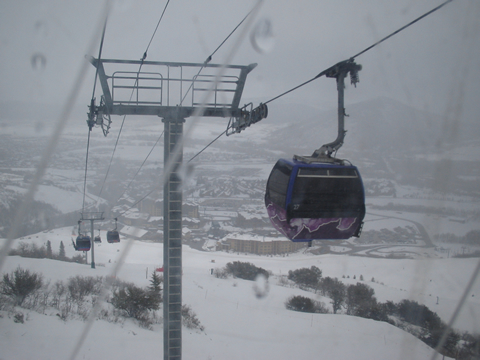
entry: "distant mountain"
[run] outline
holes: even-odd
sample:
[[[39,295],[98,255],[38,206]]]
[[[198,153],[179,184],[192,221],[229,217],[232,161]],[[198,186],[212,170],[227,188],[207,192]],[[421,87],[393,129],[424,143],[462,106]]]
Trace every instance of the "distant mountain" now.
[[[353,104],[346,104],[345,128],[347,132],[344,146],[339,152],[340,157],[346,156],[352,152],[423,153],[433,153],[438,145],[451,141],[453,146],[460,146],[461,142],[475,137],[474,125],[466,126],[463,132],[461,128],[455,133],[458,137],[452,137],[452,133],[456,130],[446,127],[441,116],[416,109],[394,100],[384,97]],[[304,155],[309,155],[323,144],[333,141],[337,136],[337,109],[322,112],[310,107],[300,106],[289,106],[277,112],[276,125],[285,124],[274,129],[269,136],[269,144],[285,151],[291,151]]]

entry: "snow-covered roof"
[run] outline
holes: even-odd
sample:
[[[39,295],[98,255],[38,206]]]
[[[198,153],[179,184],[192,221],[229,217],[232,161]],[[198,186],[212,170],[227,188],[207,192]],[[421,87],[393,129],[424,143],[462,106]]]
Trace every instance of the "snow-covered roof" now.
[[[250,240],[261,242],[283,241],[291,241],[286,238],[282,237],[276,237],[262,236],[254,234],[246,233],[231,233],[223,238],[222,241],[225,240],[245,240],[252,241]]]
[[[142,213],[137,210],[138,209],[131,209],[136,211],[129,211],[124,214],[123,217],[128,219],[141,220],[145,220],[145,221],[149,218],[149,214],[147,213]]]
[[[184,201],[183,204],[183,205],[194,206],[198,206],[200,205],[196,202],[191,200],[186,200],[188,201]]]
[[[267,214],[254,213],[243,211],[241,212],[238,213],[238,214],[247,220],[258,219],[260,220],[264,218],[268,217]]]
[[[131,226],[124,226],[120,231],[120,233],[124,235],[129,236],[136,238],[140,238],[144,236],[148,231],[137,227]]]
[[[129,204],[133,204],[135,203],[135,199],[130,196],[124,194],[118,201],[119,202],[124,204],[125,203]]]

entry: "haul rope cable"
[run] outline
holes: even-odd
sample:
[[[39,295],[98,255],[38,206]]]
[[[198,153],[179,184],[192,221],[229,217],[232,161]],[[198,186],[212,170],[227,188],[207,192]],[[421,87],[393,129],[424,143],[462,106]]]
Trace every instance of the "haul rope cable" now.
[[[92,124],[87,124],[89,125],[88,134],[86,154],[85,169],[84,180],[83,195],[82,210],[82,214],[84,213],[85,209],[86,186],[87,179],[88,159],[89,155],[90,133],[92,128],[91,127]],[[105,20],[99,49],[98,58],[100,59],[101,57],[103,46],[105,35],[106,28],[108,17],[106,17]],[[93,89],[92,94],[91,104],[93,104],[95,99],[96,81],[97,83],[98,73],[98,66],[96,69]]]
[[[83,195],[82,210],[82,214],[83,214],[85,210],[85,206],[86,188],[87,177],[88,161],[89,153],[90,135],[91,131],[89,128],[88,132],[87,143],[86,155],[85,166],[84,180],[83,189]]]
[[[7,240],[0,251],[0,272],[3,267],[10,248],[17,235],[19,227],[24,223],[26,213],[32,203],[40,181],[44,174],[50,160],[56,148],[58,142],[71,113],[76,100],[80,92],[80,89],[86,74],[89,63],[85,61],[81,63],[77,75],[74,80],[73,87],[67,95],[64,105],[61,110],[56,123],[55,129],[48,141],[48,145],[41,158],[34,174],[33,178],[22,203],[17,210],[11,227],[7,235]],[[106,0],[104,6],[101,11],[99,23],[96,26],[92,36],[87,44],[86,54],[92,53],[98,39],[97,34],[99,34],[110,9],[111,0]]]
[[[213,140],[201,150],[191,158],[188,162],[190,162],[198,156],[211,145],[228,131],[226,130],[220,134]]]
[[[466,295],[473,285],[480,271],[480,261],[479,261],[461,298],[443,333],[439,343],[438,343],[432,356],[432,360],[435,360],[439,353],[439,351],[447,341],[448,335],[466,300]],[[348,60],[352,60],[368,51],[376,46],[410,26],[441,8],[454,0],[448,0],[407,24],[358,53]],[[313,78],[279,95],[271,99],[264,103],[265,104],[269,103],[303,86],[313,81],[326,74],[326,73],[330,68],[323,71]],[[191,161],[227,132],[225,131],[219,135],[198,153],[188,161]]]
[[[142,58],[142,61],[146,59],[149,48],[157,31],[161,21],[162,20],[168,5],[169,5],[170,0],[168,0],[166,4],[154,31],[149,42]],[[154,149],[157,143],[158,143],[164,132],[162,132],[145,159],[142,163],[140,167],[132,179],[127,186],[125,190],[122,194],[117,201],[123,196],[140,171],[143,166]],[[100,197],[101,192],[101,190],[99,195]],[[122,128],[123,126],[123,121],[122,123]],[[106,179],[105,177],[104,184]],[[108,172],[107,170],[107,174],[108,176]],[[103,190],[103,186],[102,184],[102,188]]]
[[[157,24],[144,53],[141,59],[141,63],[137,72],[137,78],[134,84],[130,97],[129,102],[131,100],[135,91],[135,87],[138,83],[138,77],[140,72],[143,65],[144,60],[146,59],[149,48],[157,31],[162,20],[166,10],[169,4],[170,0],[168,0],[164,8]],[[122,121],[120,128],[112,154],[101,188],[97,197],[97,203],[99,200],[101,195],[110,171],[113,160],[123,128],[125,121],[127,115],[125,114]]]
[[[253,10],[251,10],[239,23],[212,53],[207,58],[204,62],[204,65],[200,69],[195,77],[197,77],[204,68],[206,64],[212,60],[213,56],[222,46],[233,34],[241,25],[247,18]],[[146,159],[144,161],[137,172],[134,177],[135,178],[157,144],[160,138],[159,138],[152,148]],[[150,195],[155,189],[154,189],[135,203],[127,210],[123,213],[119,214],[121,215],[136,205],[141,201]],[[185,98],[192,87],[194,83],[192,83],[181,100],[180,105],[181,106]],[[117,204],[120,199],[126,192],[128,188],[131,184],[133,180],[132,179],[125,190],[119,198],[118,197]],[[189,160],[189,162],[194,159],[193,158]],[[198,153],[194,158],[199,155]]]
[[[75,359],[86,338],[93,323],[92,316],[90,316],[85,328],[79,338],[76,345],[73,350],[70,358]],[[126,116],[125,114],[121,126],[112,155],[109,166],[100,191],[98,198],[99,199],[107,178],[113,159],[115,152],[119,139],[124,123]],[[154,37],[165,12],[166,8],[169,4],[169,0],[168,0],[166,5],[159,20],[152,36],[144,54],[142,59],[142,63],[139,68],[138,72],[140,72],[143,62],[147,56],[147,52],[152,41]],[[129,251],[130,245],[127,241],[127,245],[122,254],[120,258],[123,261],[118,263],[114,270],[118,271]],[[91,314],[95,316],[98,311],[98,307],[94,307]],[[102,303],[106,295],[105,291],[101,296],[100,301],[97,303]],[[133,88],[131,96],[132,98],[134,89]],[[138,82],[138,75],[136,80]],[[96,78],[95,81],[96,84]]]
[[[222,42],[209,57],[208,56],[204,63],[205,64],[212,60],[213,55],[217,52],[232,35],[240,26],[250,15],[254,9],[252,9],[239,23]],[[123,215],[126,213],[147,197],[157,189],[155,186],[154,188],[124,211],[119,213],[119,215]],[[214,142],[226,132],[226,130],[222,133],[187,162],[190,162],[199,155]],[[197,74],[197,76],[199,75],[204,66],[202,66]],[[187,91],[187,94],[192,87],[192,83]],[[185,98],[186,94],[182,99],[182,103]],[[125,194],[126,190],[122,195],[123,196]]]
[[[368,51],[391,37],[397,34],[403,30],[429,15],[438,10],[453,0],[448,0],[443,3],[412,21],[393,32],[387,36],[376,42],[355,55],[349,58],[349,60],[352,60]],[[286,91],[263,103],[263,104],[267,104],[279,98],[304,86],[326,74],[331,67],[329,67],[314,77],[298,85],[291,89]],[[191,158],[189,162],[199,155],[223,135],[227,132],[226,130],[219,135],[211,142],[198,153]]]
[[[199,70],[196,76],[194,76],[194,79],[199,76],[200,72],[204,69],[205,65],[211,61],[213,57],[213,56],[223,45],[233,34],[241,25],[248,17],[252,12],[253,8],[240,22],[230,33],[221,43],[207,58],[204,62],[202,67]],[[189,92],[193,86],[193,82],[192,82],[186,92],[184,96],[181,100],[180,105],[181,106],[184,100]]]
[[[162,131],[162,132],[152,147],[150,151],[144,160],[135,174],[123,192],[119,197],[116,202],[117,203],[123,196],[127,191],[130,186],[137,176],[145,163],[148,159],[151,154],[155,148],[157,144],[163,135],[164,133],[164,131]]]

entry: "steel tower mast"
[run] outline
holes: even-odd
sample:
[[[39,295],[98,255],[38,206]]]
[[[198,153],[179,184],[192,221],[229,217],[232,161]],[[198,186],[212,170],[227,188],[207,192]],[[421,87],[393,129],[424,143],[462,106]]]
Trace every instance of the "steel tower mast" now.
[[[111,115],[154,115],[161,118],[164,125],[164,187],[163,198],[164,202],[163,249],[164,279],[164,360],[180,360],[182,352],[181,318],[182,296],[182,180],[179,173],[183,159],[183,126],[185,119],[193,115],[207,117],[221,117],[233,119],[251,118],[250,112],[239,106],[247,75],[255,68],[256,63],[245,66],[202,63],[182,63],[147,61],[100,59],[90,58],[91,62],[97,69],[103,95],[98,106],[91,102],[88,123],[90,128],[97,124],[107,136],[111,125]],[[253,116],[259,120],[259,114]],[[167,169],[169,161],[172,165]]]

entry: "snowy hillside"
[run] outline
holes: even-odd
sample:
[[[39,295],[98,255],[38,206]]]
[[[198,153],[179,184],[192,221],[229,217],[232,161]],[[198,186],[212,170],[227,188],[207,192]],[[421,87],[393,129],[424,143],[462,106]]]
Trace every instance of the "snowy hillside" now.
[[[361,274],[365,279],[364,283],[373,288],[379,301],[409,299],[425,304],[446,322],[451,314],[470,274],[475,266],[477,260],[459,259],[393,260],[331,255],[321,257],[299,253],[284,257],[272,257],[203,252],[183,247],[183,302],[194,310],[205,329],[204,333],[183,328],[183,353],[185,359],[291,359],[295,358],[378,359],[424,359],[432,356],[432,349],[413,336],[387,323],[344,315],[302,313],[286,310],[284,303],[292,295],[302,295],[318,300],[330,308],[330,299],[298,289],[278,285],[279,277],[291,270],[314,265],[323,270],[323,276],[337,277],[347,284],[356,284]],[[3,359],[42,359],[67,358],[73,350],[86,324],[78,319],[64,322],[57,317],[55,309],[48,309],[42,314],[17,308],[28,315],[24,324],[13,323],[12,315],[1,311],[0,344]],[[97,319],[77,358],[94,359],[128,359],[133,358],[152,359],[162,357],[163,332],[161,325],[155,325],[153,331],[145,330],[128,320],[121,325]],[[42,259],[30,259],[8,256],[4,272],[12,271],[18,266],[42,273],[52,283],[77,275],[90,276],[110,276],[118,257],[128,241],[123,241],[119,244],[99,244],[95,249],[97,268],[93,269],[86,265]],[[116,278],[147,286],[153,269],[162,265],[162,244],[136,241]],[[272,272],[268,288],[263,284],[255,284],[263,287],[267,294],[264,298],[257,298],[253,290],[254,282],[238,279],[219,279],[211,275],[211,269],[223,267],[227,262],[236,261],[251,262]],[[64,241],[67,257],[75,254],[70,242],[72,228],[63,228],[17,240],[16,245],[21,241],[41,245],[50,240],[54,253]],[[480,314],[479,289],[478,283],[467,302],[455,327],[462,330],[478,331],[477,319]]]

